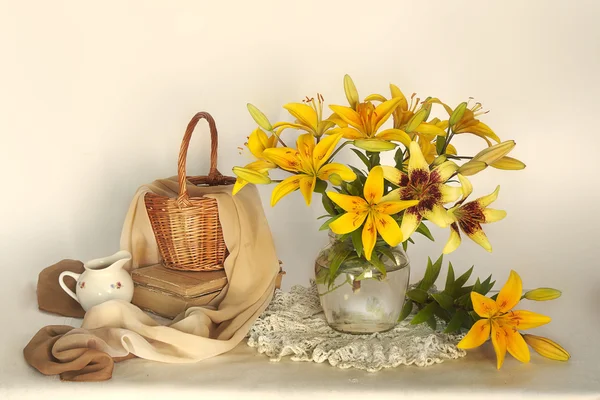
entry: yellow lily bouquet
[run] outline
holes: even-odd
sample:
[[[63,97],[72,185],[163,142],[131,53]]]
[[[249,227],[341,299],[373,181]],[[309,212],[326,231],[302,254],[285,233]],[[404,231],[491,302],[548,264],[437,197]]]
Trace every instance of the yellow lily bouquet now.
[[[317,270],[317,280],[334,289],[336,280],[344,271],[344,265],[352,260],[365,260],[365,271],[342,283],[351,283],[354,291],[358,290],[361,280],[374,278],[371,267],[378,273],[378,279],[385,279],[389,266],[399,262],[391,250],[401,244],[405,251],[415,232],[434,240],[425,221],[450,230],[449,238],[442,250],[443,255],[459,248],[462,233],[488,251],[493,250],[481,224],[499,221],[507,215],[505,211],[489,208],[499,195],[499,186],[490,194],[468,202],[473,190],[469,177],[490,167],[505,170],[525,169],[525,163],[507,156],[515,146],[514,140],[502,141],[479,117],[485,114],[480,103],[463,102],[452,108],[433,96],[422,100],[413,95],[408,99],[395,84],[390,85],[390,99],[378,94],[368,95],[362,102],[352,79],[347,74],[344,78],[344,89],[349,105],[330,105],[331,114],[324,116],[324,98],[319,94],[300,103],[288,103],[283,106],[295,120],[272,123],[256,106],[248,103],[248,110],[258,126],[250,135],[245,145],[254,159],[250,164],[232,168],[237,178],[233,191],[234,195],[248,184],[277,184],[273,189],[270,202],[273,207],[285,196],[298,190],[308,206],[316,193],[321,195],[326,220],[321,229],[330,229],[339,244],[328,255],[328,269],[323,275]],[[464,329],[481,329],[476,333],[469,333],[461,343],[465,349],[480,344],[491,335],[495,347],[503,348],[525,361],[522,340],[539,344],[545,339],[518,339],[518,354],[509,329],[499,330],[517,320],[504,317],[520,295],[515,292],[505,304],[492,307],[493,299],[482,304],[481,299],[492,287],[491,277],[472,286],[464,286],[472,270],[455,280],[451,264],[445,290],[436,294],[429,291],[440,272],[441,258],[434,263],[430,260],[424,279],[406,294],[408,298],[400,314],[400,319],[406,318],[416,306],[418,311],[411,323],[427,323],[435,329],[436,318],[446,321],[448,332]],[[472,134],[482,139],[486,146],[474,156],[462,155],[454,145],[453,139],[463,134]],[[364,165],[360,167],[333,162],[343,148],[349,148]],[[394,150],[393,165],[382,165],[380,153]],[[271,178],[271,172],[278,169],[289,175],[280,181]],[[292,148],[287,130],[301,131]],[[445,118],[432,117],[433,107],[439,107]],[[504,342],[494,338],[498,332],[504,332]],[[383,127],[392,118],[391,126]]]

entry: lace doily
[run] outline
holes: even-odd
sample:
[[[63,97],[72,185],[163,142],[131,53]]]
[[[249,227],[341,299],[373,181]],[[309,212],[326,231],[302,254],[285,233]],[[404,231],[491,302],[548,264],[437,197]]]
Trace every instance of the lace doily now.
[[[277,290],[273,300],[263,314],[259,317],[250,330],[247,344],[262,354],[269,356],[272,361],[280,361],[285,355],[296,361],[328,362],[333,366],[340,368],[356,368],[373,372],[385,368],[391,368],[403,365],[415,365],[423,367],[466,356],[465,351],[458,349],[456,345],[462,336],[434,332],[425,324],[411,325],[405,320],[388,332],[363,335],[344,334],[334,330],[327,325],[319,300],[315,283],[310,287],[294,286],[289,293]]]

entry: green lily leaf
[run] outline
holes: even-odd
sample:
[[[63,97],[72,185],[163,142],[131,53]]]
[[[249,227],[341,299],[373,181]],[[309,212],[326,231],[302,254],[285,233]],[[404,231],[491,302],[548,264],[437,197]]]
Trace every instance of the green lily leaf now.
[[[428,296],[427,292],[421,289],[415,288],[416,289],[409,290],[406,294],[407,297],[412,300],[418,303],[423,304],[427,301]]]
[[[443,259],[443,255],[441,255],[436,262],[432,264],[431,260],[429,257],[427,267],[423,278],[419,284],[418,283],[418,288],[426,291],[430,289],[433,284],[434,284],[438,277],[440,272]]]
[[[398,322],[400,322],[407,318],[410,314],[412,312],[413,306],[413,302],[409,300],[407,300],[404,305],[401,311],[401,313],[399,317]]]
[[[433,303],[430,303],[422,309],[415,315],[411,321],[411,325],[416,325],[425,322],[430,319],[433,315],[434,311],[435,306],[436,308],[436,303],[432,302]]]
[[[439,305],[445,310],[450,311],[454,310],[454,299],[450,296],[443,292],[438,293],[432,294],[432,296]]]
[[[360,257],[362,255],[363,249],[362,237],[362,233],[361,229],[356,229],[352,234],[352,242],[357,255]]]
[[[336,220],[342,216],[342,214],[338,215],[335,215],[335,216],[328,219],[319,229],[319,231],[321,231],[329,229],[329,224]]]
[[[460,330],[463,324],[463,321],[470,318],[466,311],[462,310],[459,309],[453,316],[448,323],[446,329],[443,331],[446,333],[452,333]]]
[[[370,161],[365,154],[360,151],[356,149],[351,149],[359,158],[365,165],[368,168],[372,167],[371,166]]]
[[[324,208],[330,215],[334,215],[338,214],[335,209],[334,203],[331,200],[326,194],[322,194],[322,203],[324,207]]]
[[[417,227],[416,232],[421,234],[429,239],[429,240],[434,241],[436,241],[435,240],[431,233],[429,229],[425,224],[424,222],[420,222],[422,223]]]
[[[445,287],[444,292],[452,294],[452,288],[454,284],[455,278],[454,270],[451,261],[449,264],[448,270]]]

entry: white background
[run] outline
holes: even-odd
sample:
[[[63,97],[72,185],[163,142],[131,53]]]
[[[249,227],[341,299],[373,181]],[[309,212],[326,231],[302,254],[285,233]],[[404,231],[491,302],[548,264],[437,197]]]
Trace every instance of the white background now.
[[[211,112],[220,131],[219,168],[224,173],[248,161],[236,150],[255,126],[244,105],[252,101],[274,121],[289,118],[280,106],[320,92],[329,104],[345,104],[342,79],[347,72],[355,79],[361,98],[376,91],[388,95],[388,83],[393,82],[407,94],[434,95],[453,105],[472,96],[492,112],[482,118],[503,139],[517,140],[514,156],[528,163],[524,172],[487,170],[474,178],[475,197],[490,193],[498,183],[503,188],[494,206],[508,211],[506,220],[485,227],[495,252],[490,254],[468,240],[449,258],[458,272],[476,264],[476,274],[484,278],[491,272],[503,284],[511,267],[520,273],[526,287],[545,286],[561,288],[567,297],[578,297],[581,306],[597,312],[599,273],[597,260],[598,204],[598,134],[597,123],[600,59],[599,1],[406,2],[398,1],[361,2],[263,1],[180,1],[176,2],[130,1],[126,2],[34,1],[3,2],[0,11],[0,167],[3,189],[0,198],[0,244],[4,282],[15,288],[31,291],[39,270],[65,257],[85,260],[111,254],[118,249],[120,230],[130,200],[138,185],[175,174],[179,144],[189,118],[200,109]],[[279,254],[287,272],[283,287],[309,281],[316,252],[325,244],[326,234],[317,231],[322,210],[319,202],[307,209],[298,193],[288,196],[273,210],[268,204],[271,186],[260,189]],[[447,231],[434,230],[437,240],[434,244],[420,237],[410,251],[414,279],[421,277],[427,255],[437,259],[447,238]],[[196,134],[189,154],[189,174],[205,174],[208,168],[208,130],[203,126]],[[457,148],[474,153],[484,141],[463,136],[456,139]]]

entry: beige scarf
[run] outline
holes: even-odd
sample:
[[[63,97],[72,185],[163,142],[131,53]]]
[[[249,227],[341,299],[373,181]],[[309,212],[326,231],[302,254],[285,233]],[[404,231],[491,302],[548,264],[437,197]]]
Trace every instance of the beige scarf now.
[[[271,300],[279,267],[273,241],[256,188],[250,184],[234,197],[231,193],[232,186],[200,187],[188,184],[188,191],[191,197],[205,196],[217,199],[224,239],[230,253],[224,264],[228,284],[217,298],[207,306],[190,308],[167,326],[161,325],[134,305],[121,301],[110,301],[92,308],[86,314],[81,328],[71,330],[54,343],[53,352],[63,352],[71,349],[90,348],[104,352],[113,357],[122,357],[132,354],[145,359],[174,363],[195,362],[229,351],[242,341],[254,321],[267,306]],[[121,236],[121,248],[130,251],[133,256],[129,270],[156,263],[160,260],[156,243],[144,204],[144,194],[150,191],[164,196],[176,197],[178,193],[177,177],[172,177],[142,187],[137,191],[129,209]]]

